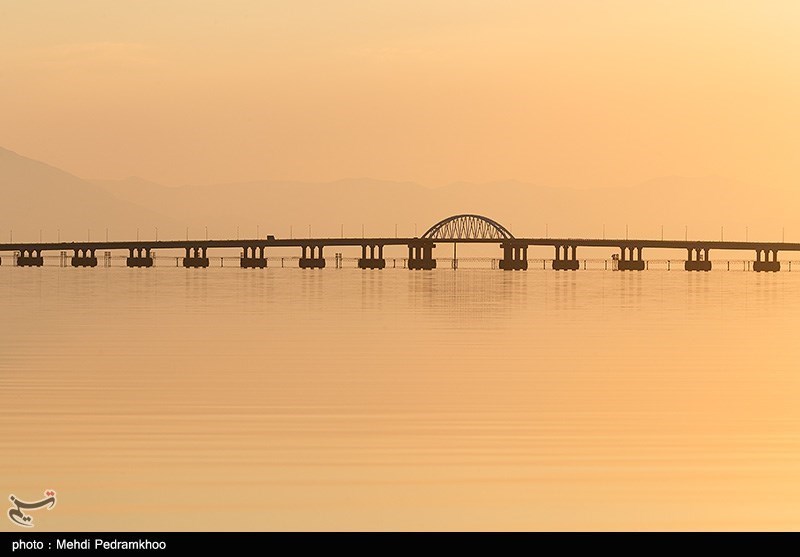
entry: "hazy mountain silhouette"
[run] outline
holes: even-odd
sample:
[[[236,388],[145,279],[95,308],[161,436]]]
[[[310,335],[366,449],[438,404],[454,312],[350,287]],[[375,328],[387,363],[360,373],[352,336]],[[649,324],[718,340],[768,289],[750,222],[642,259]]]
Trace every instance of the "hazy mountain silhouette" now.
[[[0,189],[3,195],[0,205],[0,237],[7,241],[12,229],[15,241],[37,240],[41,228],[44,240],[55,241],[59,229],[63,240],[86,240],[89,229],[94,240],[104,238],[107,226],[111,237],[124,238],[136,233],[136,227],[154,227],[161,223],[168,225],[172,219],[135,203],[122,200],[98,185],[82,179],[52,166],[20,155],[12,151],[0,148]]]
[[[606,237],[624,237],[627,223],[629,237],[660,237],[663,224],[665,237],[682,238],[687,224],[690,238],[719,238],[723,225],[726,239],[744,239],[747,225],[750,239],[779,240],[785,225],[787,240],[800,240],[800,225],[794,227],[794,216],[800,208],[789,192],[759,188],[714,176],[698,178],[660,177],[635,187],[602,189],[554,188],[513,181],[485,183],[456,183],[434,189],[414,183],[366,179],[349,179],[326,183],[278,182],[274,181],[171,187],[134,177],[121,180],[84,180],[46,164],[0,149],[0,186],[5,194],[0,216],[0,227],[15,229],[15,238],[37,239],[40,227],[49,239],[60,226],[63,239],[84,239],[88,227],[99,240],[108,225],[114,237],[133,237],[139,226],[142,238],[153,238],[157,227],[161,238],[185,236],[187,226],[191,237],[204,237],[206,225],[211,237],[235,237],[238,225],[240,237],[271,234],[281,237],[306,237],[310,223],[313,236],[339,236],[343,224],[345,236],[361,236],[363,223],[365,234],[394,236],[396,224],[400,236],[421,234],[428,226],[449,215],[468,212],[484,214],[505,224],[518,236],[601,236],[605,227]]]
[[[627,223],[629,237],[660,237],[663,224],[665,237],[683,238],[687,231],[690,238],[719,238],[723,226],[726,239],[743,238],[749,224],[749,238],[779,239],[785,225],[788,240],[793,235],[800,242],[800,226],[792,227],[799,204],[787,192],[757,188],[719,177],[686,178],[674,176],[654,179],[635,187],[599,189],[554,188],[513,181],[485,183],[456,183],[438,188],[428,188],[415,183],[360,179],[342,180],[328,183],[262,182],[205,186],[162,187],[139,179],[99,182],[117,197],[132,203],[147,203],[195,228],[207,225],[214,235],[233,235],[238,224],[241,235],[254,233],[258,223],[260,231],[288,237],[290,224],[295,237],[307,235],[310,223],[314,235],[339,236],[341,223],[347,235],[360,235],[362,223],[367,235],[393,235],[397,223],[399,235],[414,235],[414,222],[420,236],[429,225],[451,214],[472,212],[486,215],[503,223],[518,235],[541,236],[601,236],[605,227],[607,237],[624,237]]]

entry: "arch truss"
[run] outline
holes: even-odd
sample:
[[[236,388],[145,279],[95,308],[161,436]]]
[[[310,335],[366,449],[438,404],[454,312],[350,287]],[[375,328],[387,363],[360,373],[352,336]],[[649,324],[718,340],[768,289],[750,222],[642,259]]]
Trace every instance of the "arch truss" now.
[[[470,214],[462,214],[449,217],[435,224],[424,233],[422,238],[436,240],[503,240],[515,238],[505,227],[493,220],[480,215]]]

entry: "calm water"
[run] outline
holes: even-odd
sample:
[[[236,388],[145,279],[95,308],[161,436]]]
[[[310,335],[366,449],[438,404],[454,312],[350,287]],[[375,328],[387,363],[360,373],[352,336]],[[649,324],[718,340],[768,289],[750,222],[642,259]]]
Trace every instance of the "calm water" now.
[[[797,529],[800,522],[800,344],[795,339],[800,316],[800,273],[759,274],[740,272],[519,272],[467,269],[428,272],[270,269],[28,269],[0,266],[0,494],[36,500],[47,487],[58,491],[57,508],[32,512],[41,530],[319,529]],[[1,529],[16,529],[4,517]]]

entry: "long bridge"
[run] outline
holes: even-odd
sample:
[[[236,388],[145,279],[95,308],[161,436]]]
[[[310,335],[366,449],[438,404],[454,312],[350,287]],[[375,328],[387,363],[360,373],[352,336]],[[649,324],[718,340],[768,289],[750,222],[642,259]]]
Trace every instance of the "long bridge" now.
[[[323,250],[328,247],[361,246],[362,252],[357,265],[363,269],[381,269],[387,267],[383,251],[386,246],[406,246],[408,250],[407,268],[414,270],[430,270],[437,267],[433,253],[437,243],[469,243],[498,244],[503,251],[498,268],[506,270],[526,270],[528,266],[528,247],[533,246],[548,246],[554,249],[553,270],[579,270],[578,247],[606,247],[620,250],[615,256],[616,268],[621,271],[640,271],[646,268],[643,250],[652,248],[684,250],[686,254],[685,267],[686,271],[710,271],[713,265],[709,257],[711,250],[748,250],[754,253],[752,269],[757,272],[782,270],[777,254],[782,251],[800,251],[800,243],[684,240],[562,238],[515,238],[507,228],[490,218],[473,214],[462,214],[446,218],[432,226],[421,237],[405,238],[277,238],[271,235],[264,238],[225,240],[190,240],[51,242],[0,243],[0,253],[13,252],[16,266],[43,266],[46,251],[72,252],[71,263],[72,267],[96,267],[98,262],[96,254],[97,250],[122,250],[128,252],[127,267],[153,267],[156,249],[184,249],[183,266],[189,268],[209,267],[208,249],[241,248],[240,266],[244,268],[265,268],[267,264],[267,249],[295,247],[300,249],[299,267],[304,268],[325,268]]]

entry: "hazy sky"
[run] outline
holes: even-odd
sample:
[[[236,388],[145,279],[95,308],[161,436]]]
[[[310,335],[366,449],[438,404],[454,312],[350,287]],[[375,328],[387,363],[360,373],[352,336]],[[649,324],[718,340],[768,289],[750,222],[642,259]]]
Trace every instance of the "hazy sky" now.
[[[629,185],[657,176],[718,174],[757,184],[791,187],[800,180],[797,152],[800,138],[800,3],[794,1],[692,1],[330,0],[205,0],[0,0],[0,145],[87,177],[140,176],[172,184],[265,179],[325,180],[361,176],[418,181],[433,185],[459,180],[480,181],[511,178],[559,186]]]

